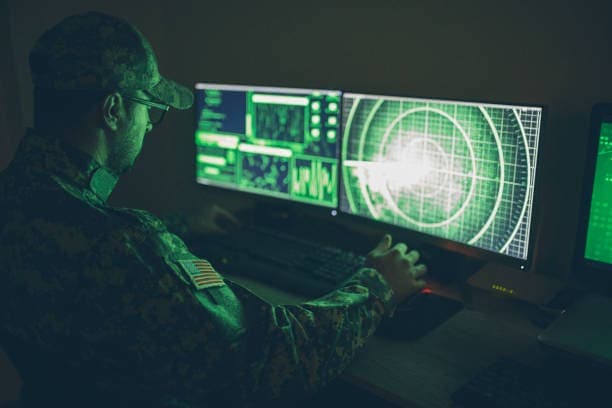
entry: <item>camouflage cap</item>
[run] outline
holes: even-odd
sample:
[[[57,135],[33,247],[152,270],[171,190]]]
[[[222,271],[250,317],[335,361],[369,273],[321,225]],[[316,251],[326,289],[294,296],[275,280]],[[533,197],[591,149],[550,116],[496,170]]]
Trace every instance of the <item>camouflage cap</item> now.
[[[97,12],[90,12],[67,17],[48,30],[38,39],[29,56],[30,66],[33,82],[36,87],[58,90],[119,91],[129,91],[144,90],[160,101],[178,109],[187,109],[193,104],[193,93],[187,88],[161,76],[158,69],[157,60],[151,45],[138,29],[123,19]]]

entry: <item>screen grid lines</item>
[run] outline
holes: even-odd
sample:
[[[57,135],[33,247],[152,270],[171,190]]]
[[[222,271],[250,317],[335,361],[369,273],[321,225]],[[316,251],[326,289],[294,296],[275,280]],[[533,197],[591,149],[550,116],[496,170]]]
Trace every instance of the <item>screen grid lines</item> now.
[[[409,99],[344,95],[344,119],[351,117],[351,123],[345,122],[342,156],[341,210],[346,211],[428,234],[522,259],[527,257],[535,164],[534,160],[539,132],[541,109],[520,107],[518,116],[511,107]]]

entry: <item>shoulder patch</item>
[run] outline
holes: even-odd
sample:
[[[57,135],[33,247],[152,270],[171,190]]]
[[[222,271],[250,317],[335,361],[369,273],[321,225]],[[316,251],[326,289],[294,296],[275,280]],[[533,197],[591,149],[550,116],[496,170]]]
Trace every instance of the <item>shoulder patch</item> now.
[[[189,277],[192,283],[197,290],[205,289],[213,287],[225,286],[223,278],[219,275],[208,261],[203,259],[187,259],[185,260],[178,260],[179,263],[183,268]]]

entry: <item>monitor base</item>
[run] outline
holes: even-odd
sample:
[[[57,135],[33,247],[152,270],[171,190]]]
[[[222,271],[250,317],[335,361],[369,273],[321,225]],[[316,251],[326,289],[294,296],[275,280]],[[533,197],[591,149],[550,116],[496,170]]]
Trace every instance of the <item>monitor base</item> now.
[[[474,287],[487,291],[493,292],[532,304],[541,305],[549,303],[566,284],[562,281],[537,273],[522,271],[501,265],[489,262],[468,279],[468,284]]]

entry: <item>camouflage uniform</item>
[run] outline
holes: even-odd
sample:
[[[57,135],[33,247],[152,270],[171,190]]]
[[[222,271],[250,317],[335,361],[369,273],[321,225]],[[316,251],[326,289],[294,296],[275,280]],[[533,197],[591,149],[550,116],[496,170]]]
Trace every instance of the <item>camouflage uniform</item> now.
[[[25,382],[23,401],[48,406],[145,406],[164,405],[200,406],[237,405],[315,391],[339,374],[373,332],[388,307],[392,292],[383,277],[373,269],[363,268],[337,290],[319,299],[298,305],[274,306],[244,288],[223,278],[188,250],[187,246],[156,217],[144,211],[110,206],[105,203],[118,178],[90,157],[58,139],[46,138],[41,132],[29,130],[24,137],[13,162],[0,178],[0,344],[10,354]]]

